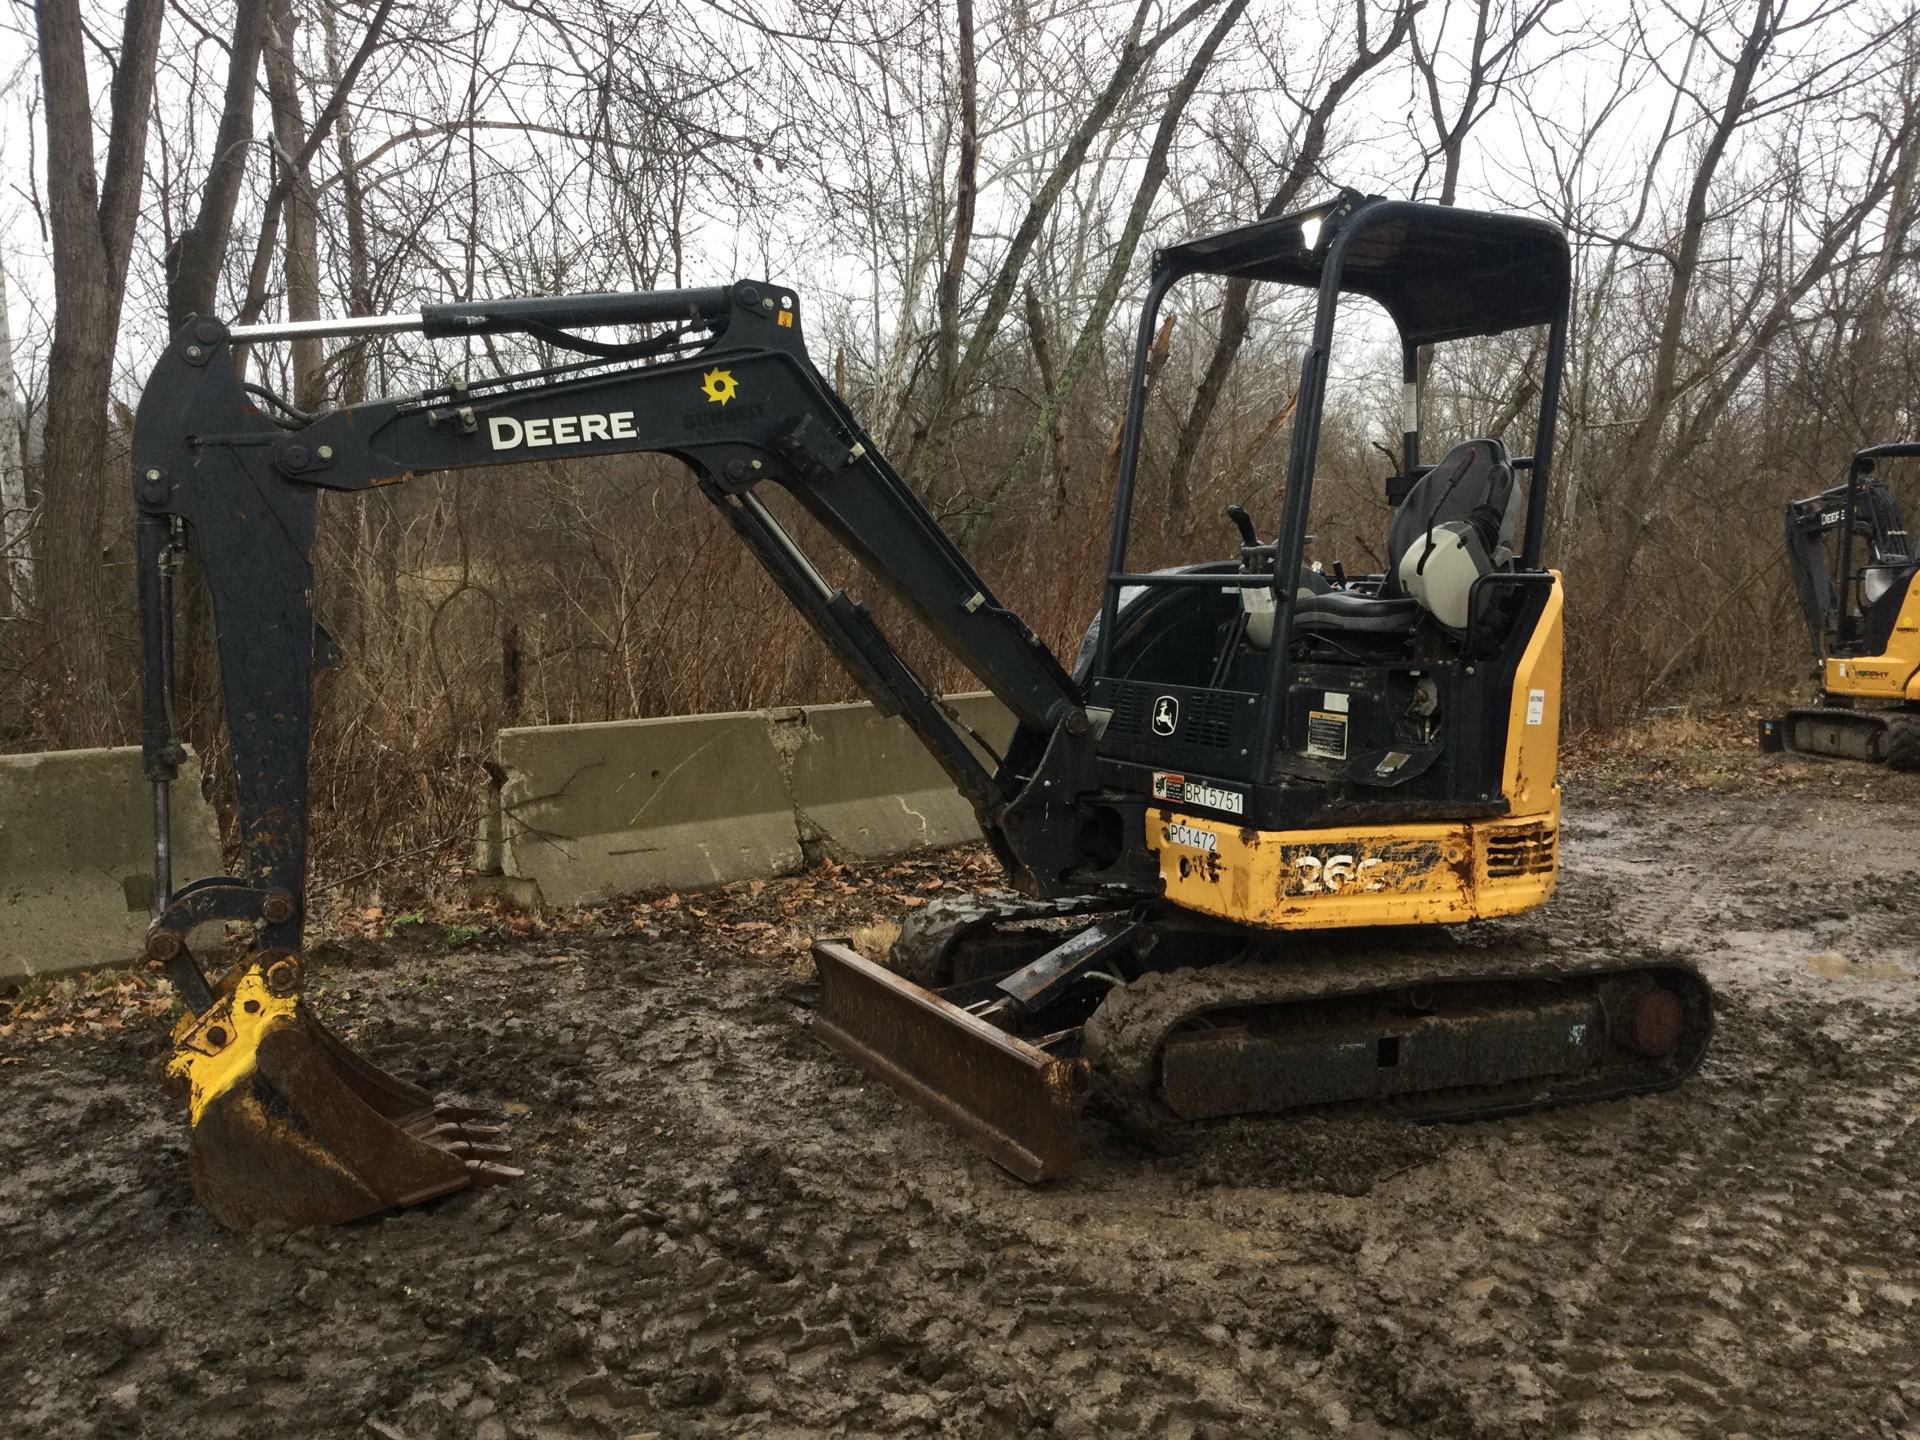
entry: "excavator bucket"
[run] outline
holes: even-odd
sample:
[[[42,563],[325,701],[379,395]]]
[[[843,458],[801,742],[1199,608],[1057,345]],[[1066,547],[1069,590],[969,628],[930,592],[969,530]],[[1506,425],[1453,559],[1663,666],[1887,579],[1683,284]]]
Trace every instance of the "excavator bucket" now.
[[[820,941],[812,951],[821,987],[820,1009],[813,1023],[814,1033],[852,1063],[961,1133],[978,1150],[1019,1178],[1032,1184],[1060,1175],[1077,1160],[1079,1117],[1091,1089],[1086,1061],[1056,1057],[1001,1030],[859,955],[843,942]]]
[[[175,1028],[167,1076],[184,1095],[191,1117],[190,1178],[198,1200],[223,1224],[240,1231],[270,1220],[296,1227],[339,1224],[392,1208],[412,1205],[476,1184],[503,1183],[523,1173],[497,1162],[508,1154],[501,1128],[476,1122],[476,1112],[435,1102],[430,1094],[371,1065],[325,1027],[300,997],[300,962],[289,952],[263,951],[229,973],[206,1010],[186,1015]]]

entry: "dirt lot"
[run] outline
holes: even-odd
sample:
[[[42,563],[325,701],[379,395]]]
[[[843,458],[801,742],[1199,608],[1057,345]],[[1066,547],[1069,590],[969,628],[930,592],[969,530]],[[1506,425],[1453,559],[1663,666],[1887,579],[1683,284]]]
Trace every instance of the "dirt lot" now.
[[[1389,1118],[1218,1124],[1172,1155],[1147,1155],[1095,1124],[1079,1171],[1040,1191],[1015,1184],[887,1092],[860,1080],[806,1034],[813,993],[795,945],[897,912],[895,896],[991,882],[978,857],[954,856],[881,875],[829,871],[727,894],[618,907],[565,924],[401,925],[394,940],[335,949],[320,1004],[373,1057],[428,1084],[513,1104],[525,1182],[330,1232],[231,1236],[194,1210],[186,1188],[184,1123],[151,1081],[165,1004],[146,982],[31,1006],[0,1032],[0,1433],[57,1435],[499,1437],[877,1434],[1512,1436],[1920,1434],[1920,989],[1919,784],[1850,768],[1775,762],[1743,750],[1672,762],[1628,754],[1570,786],[1563,886],[1544,923],[1566,936],[1625,936],[1697,955],[1721,995],[1718,1038],[1701,1077],[1668,1095],[1489,1123],[1420,1129]]]

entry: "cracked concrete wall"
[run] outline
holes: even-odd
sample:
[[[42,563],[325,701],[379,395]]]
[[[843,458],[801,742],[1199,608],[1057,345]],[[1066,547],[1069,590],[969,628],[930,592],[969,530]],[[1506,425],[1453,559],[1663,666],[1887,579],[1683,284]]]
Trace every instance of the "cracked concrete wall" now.
[[[979,838],[972,810],[904,724],[859,703],[584,725],[511,729],[500,732],[496,756],[506,779],[483,812],[474,858],[477,870],[535,881],[546,904],[578,905],[657,888],[698,889],[747,878],[793,873],[823,857],[872,859]],[[1012,717],[989,695],[954,697],[964,722],[1000,747],[1012,733]]]
[[[868,860],[977,840],[980,834],[972,809],[934,759],[899,719],[882,717],[867,703],[808,707],[804,712],[804,742],[792,747],[789,785],[804,840],[818,839],[824,853],[837,858]],[[1012,731],[1012,717],[989,695],[954,701],[967,723],[1002,749]]]
[[[0,983],[129,964],[139,956],[149,921],[152,892],[152,799],[138,747],[0,755]],[[175,885],[224,872],[218,825],[212,808],[201,794],[198,760],[190,756],[171,794]]]

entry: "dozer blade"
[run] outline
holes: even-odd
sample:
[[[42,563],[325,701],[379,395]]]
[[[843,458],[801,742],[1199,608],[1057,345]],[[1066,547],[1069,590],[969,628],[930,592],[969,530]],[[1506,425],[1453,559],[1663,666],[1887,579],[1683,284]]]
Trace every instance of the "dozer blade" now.
[[[1032,1184],[1060,1175],[1079,1158],[1079,1115],[1091,1090],[1086,1062],[1057,1058],[991,1025],[857,954],[844,943],[822,940],[812,951],[821,986],[821,1005],[812,1027],[820,1038],[857,1066],[960,1132],[977,1149],[1017,1177]]]
[[[299,962],[287,952],[261,952],[237,968],[206,1011],[185,1017],[176,1029],[167,1075],[185,1085],[192,1125],[189,1172],[197,1198],[223,1224],[242,1231],[269,1220],[296,1227],[340,1224],[391,1208],[415,1204],[473,1185],[517,1179],[522,1172],[495,1162],[507,1153],[501,1129],[473,1122],[474,1112],[437,1104],[428,1093],[373,1066],[326,1029],[301,1000]]]

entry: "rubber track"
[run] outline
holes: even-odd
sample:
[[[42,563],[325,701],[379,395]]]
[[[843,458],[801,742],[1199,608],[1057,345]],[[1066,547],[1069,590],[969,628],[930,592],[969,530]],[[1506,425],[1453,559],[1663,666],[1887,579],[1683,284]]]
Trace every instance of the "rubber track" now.
[[[1088,916],[1126,908],[1142,898],[1131,893],[1113,896],[1098,894],[1055,900],[1035,900],[1016,896],[990,897],[967,895],[937,898],[903,918],[899,935],[891,948],[887,964],[896,973],[925,987],[939,988],[949,983],[952,971],[949,960],[954,949],[972,935],[997,926],[1031,920]]]
[[[1093,1063],[1096,1101],[1142,1138],[1161,1139],[1185,1125],[1154,1097],[1160,1048],[1171,1034],[1210,1013],[1379,994],[1394,996],[1411,987],[1496,982],[1519,984],[1647,975],[1680,992],[1688,1025],[1674,1054],[1661,1062],[1636,1057],[1625,1073],[1610,1068],[1571,1077],[1557,1088],[1551,1079],[1398,1097],[1392,1101],[1354,1102],[1426,1119],[1473,1120],[1669,1088],[1699,1069],[1713,1028],[1711,992],[1695,967],[1670,955],[1649,955],[1643,964],[1577,957],[1543,959],[1532,946],[1514,943],[1484,946],[1323,954],[1284,963],[1241,963],[1152,974],[1111,992],[1083,1029],[1082,1053]]]

